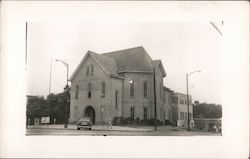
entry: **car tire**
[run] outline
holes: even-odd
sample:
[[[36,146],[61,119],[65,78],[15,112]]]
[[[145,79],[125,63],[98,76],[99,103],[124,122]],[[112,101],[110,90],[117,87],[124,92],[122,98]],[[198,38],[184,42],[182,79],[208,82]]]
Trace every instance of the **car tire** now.
[[[91,128],[88,129],[91,130]]]
[[[80,130],[79,126],[77,129],[78,130]]]

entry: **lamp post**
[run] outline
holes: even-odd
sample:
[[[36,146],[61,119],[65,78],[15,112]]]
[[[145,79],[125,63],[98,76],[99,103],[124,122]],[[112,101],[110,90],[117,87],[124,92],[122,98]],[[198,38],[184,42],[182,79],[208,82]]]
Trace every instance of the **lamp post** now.
[[[188,77],[192,74],[198,72],[202,72],[199,70],[195,71],[194,71],[190,73],[186,73],[186,78],[187,92],[187,104],[188,118],[188,131],[190,131],[190,121],[189,108],[189,99],[188,86]]]
[[[69,89],[68,80],[69,64],[64,61],[57,59],[55,60],[62,63],[66,66],[67,70],[66,85],[65,90],[67,94],[66,104],[65,115],[65,123],[64,128],[67,128],[68,120],[67,112],[68,110],[67,111],[68,103],[68,93]]]
[[[154,112],[155,117],[154,130],[157,130],[157,108],[156,93],[156,85],[155,72],[155,68],[153,69],[153,73],[154,87],[154,100],[155,114]]]

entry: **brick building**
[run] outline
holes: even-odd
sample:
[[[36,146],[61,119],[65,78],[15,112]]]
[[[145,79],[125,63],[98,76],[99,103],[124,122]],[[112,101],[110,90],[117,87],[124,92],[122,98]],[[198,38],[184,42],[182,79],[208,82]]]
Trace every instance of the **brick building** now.
[[[72,75],[70,79],[71,83],[70,115],[70,120],[75,121],[88,115],[94,123],[99,123],[115,117],[125,117],[123,118],[131,117],[135,119],[139,118],[140,120],[154,118],[154,73],[155,75],[156,92],[157,114],[157,119],[162,121],[167,118],[170,119],[169,112],[171,104],[170,102],[165,103],[169,98],[169,92],[163,86],[163,79],[166,75],[165,70],[160,60],[152,60],[143,47],[138,47],[101,54],[88,51],[81,62]]]
[[[182,93],[176,93],[176,92],[172,94],[173,105],[172,106],[172,112],[173,118],[172,116],[173,124],[178,126],[179,127],[187,127],[188,119],[187,99],[187,95]],[[193,115],[192,97],[193,96],[189,95],[189,112],[190,122],[190,126],[194,126]]]

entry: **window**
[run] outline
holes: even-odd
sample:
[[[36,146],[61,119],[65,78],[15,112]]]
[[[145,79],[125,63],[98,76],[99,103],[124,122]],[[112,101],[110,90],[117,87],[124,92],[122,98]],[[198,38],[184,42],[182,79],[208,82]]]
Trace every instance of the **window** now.
[[[185,117],[185,116],[184,112],[180,112],[180,118],[182,121]]]
[[[129,81],[130,85],[130,96],[133,97],[134,95],[134,81],[132,80]]]
[[[187,104],[186,100],[184,100],[184,104]]]
[[[93,76],[94,68],[93,64],[92,66],[91,64],[91,76]]]
[[[178,104],[178,98],[176,97],[174,97],[174,103],[177,104]]]
[[[192,119],[192,113],[189,113],[190,117],[189,115],[189,118]]]
[[[76,90],[75,99],[78,99],[79,89],[79,85],[76,85]]]
[[[144,106],[143,111],[144,120],[147,120],[147,107],[145,107]]]
[[[105,82],[102,82],[101,85],[101,97],[105,97],[105,89],[106,85],[105,87]]]
[[[170,93],[168,96],[168,103],[170,106],[172,102],[172,98]]]
[[[88,83],[88,98],[91,98],[91,83]]]
[[[89,66],[87,66],[86,74],[88,77],[89,73]]]
[[[148,84],[146,83],[149,83],[145,80],[143,85],[144,91],[144,97],[147,97],[148,95]]]
[[[134,117],[135,107],[130,107],[130,114],[132,119],[134,119]]]
[[[118,109],[118,91],[115,91],[115,108]]]
[[[180,99],[180,104],[184,104],[184,100],[182,99]]]
[[[185,119],[189,118],[187,116],[187,112],[185,112]]]

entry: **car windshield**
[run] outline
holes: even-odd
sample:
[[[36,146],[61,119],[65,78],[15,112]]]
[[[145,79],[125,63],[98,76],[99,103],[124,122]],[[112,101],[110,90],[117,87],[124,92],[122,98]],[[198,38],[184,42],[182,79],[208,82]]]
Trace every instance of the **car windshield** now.
[[[78,121],[90,121],[90,119],[86,117],[87,118],[83,118]]]

